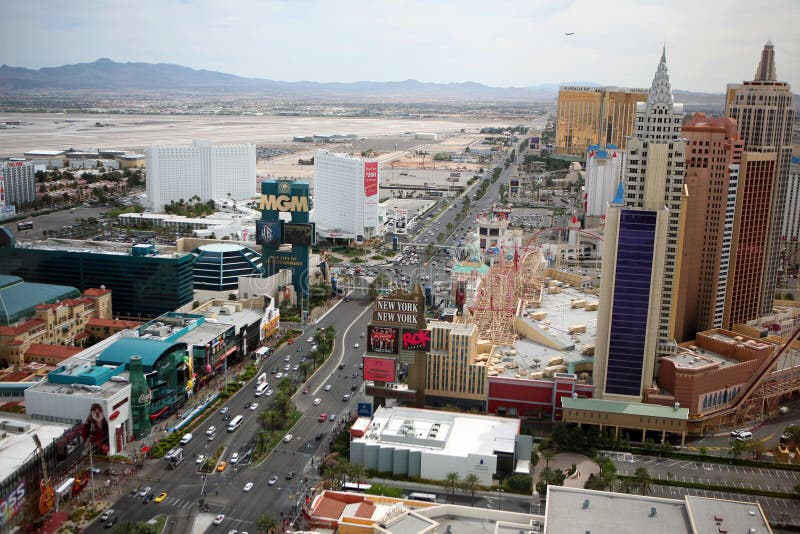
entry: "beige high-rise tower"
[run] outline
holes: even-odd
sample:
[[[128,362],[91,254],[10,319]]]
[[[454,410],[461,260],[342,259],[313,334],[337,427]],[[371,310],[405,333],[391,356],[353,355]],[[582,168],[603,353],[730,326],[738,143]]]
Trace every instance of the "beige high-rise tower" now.
[[[758,293],[758,305],[746,307],[758,313],[737,317],[741,320],[750,320],[772,312],[780,257],[782,227],[785,217],[787,187],[791,155],[791,131],[794,119],[794,111],[790,86],[785,82],[777,81],[774,46],[769,40],[764,46],[754,79],[740,84],[732,84],[727,87],[725,115],[737,121],[740,136],[744,142],[744,151],[749,152],[774,154],[774,174],[770,183],[757,188],[760,193],[768,188],[770,194],[769,209],[762,212],[766,219],[763,268]],[[751,269],[749,265],[740,263],[736,269]],[[745,158],[755,161],[754,157]]]

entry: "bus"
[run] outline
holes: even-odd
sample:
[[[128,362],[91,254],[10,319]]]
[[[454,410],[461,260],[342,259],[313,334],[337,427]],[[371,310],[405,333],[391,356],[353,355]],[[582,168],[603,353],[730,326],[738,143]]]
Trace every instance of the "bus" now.
[[[257,381],[259,385],[263,384],[267,382],[267,375],[266,373],[262,373],[258,378]]]
[[[437,502],[437,498],[436,494],[425,493],[419,492],[410,492],[407,499],[425,502],[435,503]]]
[[[360,492],[365,492],[371,489],[371,485],[364,483],[359,484],[354,482],[346,482],[340,486],[343,491]]]
[[[242,423],[244,419],[245,418],[241,415],[237,415],[228,423],[227,430],[228,432],[232,432],[236,430]]]
[[[255,394],[256,397],[260,397],[268,388],[268,383],[264,382],[265,383],[261,383],[256,387]]]
[[[27,230],[33,229],[34,225],[33,221],[29,220],[30,221],[21,221],[17,223],[17,227],[18,231]]]

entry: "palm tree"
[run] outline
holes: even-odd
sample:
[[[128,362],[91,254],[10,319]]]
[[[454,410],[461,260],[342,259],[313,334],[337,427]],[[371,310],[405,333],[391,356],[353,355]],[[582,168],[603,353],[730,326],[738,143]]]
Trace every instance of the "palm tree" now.
[[[545,468],[549,468],[549,461],[555,456],[555,452],[553,449],[547,448],[548,449],[544,449],[540,450],[540,453],[545,460]]]
[[[445,487],[451,491],[451,504],[454,500],[455,491],[459,484],[460,478],[458,472],[450,472],[446,474]]]
[[[361,484],[361,481],[365,478],[366,472],[366,467],[362,464],[350,464],[350,473],[351,479],[355,480],[357,484]]]
[[[258,531],[266,534],[270,534],[278,531],[280,525],[278,520],[269,514],[264,513],[259,516],[256,522],[256,527]]]
[[[338,480],[343,487],[347,482],[349,474],[350,476],[351,467],[348,461],[344,459],[340,459],[335,466],[334,471]]]
[[[646,469],[642,467],[638,467],[635,471],[633,477],[634,483],[639,489],[641,494],[645,495],[651,491],[652,487],[652,479],[649,473]]]
[[[326,466],[323,470],[323,485],[329,489],[332,489],[336,487],[337,479],[337,475],[335,470],[333,466]]]
[[[473,499],[470,505],[474,506],[474,499],[476,492],[480,487],[480,480],[478,476],[474,473],[470,473],[461,481],[461,487],[464,492],[469,494]]]

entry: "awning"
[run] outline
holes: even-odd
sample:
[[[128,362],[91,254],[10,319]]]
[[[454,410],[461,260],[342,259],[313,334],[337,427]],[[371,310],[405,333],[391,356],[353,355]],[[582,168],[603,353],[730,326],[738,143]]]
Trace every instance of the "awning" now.
[[[56,489],[56,493],[60,495],[61,494],[65,493],[67,490],[71,490],[73,486],[75,479],[76,478],[72,477],[67,479]]]
[[[226,352],[215,362],[214,366],[215,368],[219,368],[225,361],[227,357],[237,350],[237,349],[236,345]]]

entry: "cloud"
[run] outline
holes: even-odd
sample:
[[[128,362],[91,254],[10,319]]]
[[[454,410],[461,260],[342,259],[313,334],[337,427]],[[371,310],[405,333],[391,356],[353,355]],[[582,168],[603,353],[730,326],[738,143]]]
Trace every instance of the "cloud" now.
[[[800,37],[793,24],[800,16],[800,1],[775,0],[757,5],[739,0],[669,1],[616,0],[602,3],[586,0],[511,0],[503,3],[478,0],[443,1],[401,0],[276,1],[236,0],[221,2],[214,0],[111,2],[79,0],[68,3],[52,0],[33,3],[14,0],[4,2],[5,27],[0,39],[0,62],[23,67],[54,66],[110,57],[116,60],[175,63],[245,76],[287,80],[339,81],[416,79],[443,82],[471,80],[498,86],[521,86],[581,79],[622,86],[649,86],[665,39],[673,88],[723,92],[725,84],[752,78],[764,42],[771,38],[775,44],[778,76],[800,88]]]

